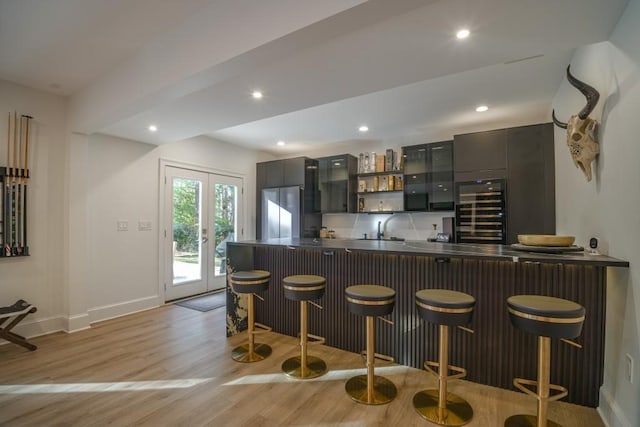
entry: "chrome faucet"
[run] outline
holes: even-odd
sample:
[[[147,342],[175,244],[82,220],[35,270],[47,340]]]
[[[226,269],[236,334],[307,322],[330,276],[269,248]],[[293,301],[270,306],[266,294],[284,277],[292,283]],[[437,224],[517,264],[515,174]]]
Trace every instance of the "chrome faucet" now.
[[[384,232],[381,231],[381,229],[382,221],[378,221],[378,225],[377,238],[379,241],[384,236]]]

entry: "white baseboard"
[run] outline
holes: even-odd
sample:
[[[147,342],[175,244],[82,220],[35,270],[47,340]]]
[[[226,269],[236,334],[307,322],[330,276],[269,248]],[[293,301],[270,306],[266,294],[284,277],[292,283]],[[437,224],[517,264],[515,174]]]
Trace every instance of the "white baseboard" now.
[[[159,295],[147,297],[91,309],[86,313],[70,316],[57,316],[29,321],[28,317],[16,327],[13,331],[18,334],[30,338],[45,335],[61,331],[69,333],[76,332],[90,328],[92,323],[106,320],[142,311],[157,307],[164,304]],[[0,339],[0,345],[8,343]]]
[[[602,420],[607,427],[632,427],[631,423],[626,417],[622,410],[608,390],[601,386],[600,391],[600,404],[597,409],[598,412]]]
[[[90,328],[89,316],[86,312],[81,314],[69,316],[66,320],[66,326],[65,331],[68,333],[79,332],[77,331],[85,330]]]
[[[123,302],[99,307],[89,309],[88,312],[89,322],[93,323],[119,317],[125,315],[147,310],[164,304],[159,295],[154,295],[156,296],[147,297]]]
[[[57,332],[66,331],[66,318],[62,316],[53,316],[55,317],[44,318],[31,321],[27,318],[13,329],[13,332],[28,338],[32,338]],[[0,345],[8,343],[6,340],[0,340]]]
[[[65,316],[52,316],[52,317],[36,319],[31,321],[28,316],[20,324],[15,327],[14,332],[27,337],[31,338],[56,332],[65,331]]]

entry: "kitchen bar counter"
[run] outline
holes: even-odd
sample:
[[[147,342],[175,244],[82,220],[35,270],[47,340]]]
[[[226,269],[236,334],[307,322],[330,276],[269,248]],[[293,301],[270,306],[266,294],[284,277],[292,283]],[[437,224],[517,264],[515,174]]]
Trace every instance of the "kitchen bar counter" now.
[[[339,239],[287,238],[256,241],[235,242],[234,244],[256,246],[285,246],[297,248],[316,248],[330,250],[349,250],[426,255],[438,257],[471,258],[503,261],[556,263],[569,264],[587,264],[596,266],[629,267],[629,262],[602,255],[591,255],[587,251],[550,254],[551,253],[530,252],[512,249],[511,246],[491,244],[458,244],[418,241],[378,240],[372,239],[363,240]]]
[[[517,251],[508,246],[494,245],[432,243],[428,242],[327,239],[277,239],[266,241],[229,242],[227,246],[228,271],[263,269],[271,272],[270,288],[264,295],[265,301],[256,301],[256,320],[272,327],[274,331],[295,337],[299,333],[298,305],[283,297],[282,278],[293,274],[313,274],[327,277],[326,294],[319,301],[324,310],[309,309],[309,329],[311,333],[325,337],[327,345],[358,353],[364,348],[364,322],[348,311],[344,295],[344,288],[356,284],[378,284],[391,287],[396,291],[396,306],[390,318],[394,325],[378,322],[376,333],[377,352],[392,356],[397,363],[421,369],[425,360],[437,360],[437,327],[423,322],[417,315],[414,298],[418,290],[428,288],[453,289],[473,295],[477,301],[471,326],[475,333],[470,334],[457,330],[452,331],[450,363],[467,368],[469,381],[510,389],[514,377],[536,379],[536,337],[517,330],[510,325],[505,301],[510,295],[523,294],[550,295],[575,301],[583,305],[587,313],[582,334],[575,340],[583,346],[582,350],[553,339],[551,382],[569,388],[568,402],[594,407],[598,405],[599,391],[603,378],[606,288],[606,268],[628,267],[629,262],[605,256],[580,253],[562,254],[546,254]],[[231,335],[246,329],[245,301],[228,288],[227,309],[227,333]]]

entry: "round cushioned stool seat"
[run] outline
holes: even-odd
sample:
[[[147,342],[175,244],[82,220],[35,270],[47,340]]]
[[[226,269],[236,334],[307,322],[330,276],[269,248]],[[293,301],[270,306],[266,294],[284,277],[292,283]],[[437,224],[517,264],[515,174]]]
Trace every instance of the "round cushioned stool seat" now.
[[[470,295],[460,292],[450,290],[438,289],[426,289],[416,292],[416,306],[421,317],[425,320],[435,324],[453,326],[461,326],[469,323],[471,320],[475,303],[475,298]]]
[[[354,314],[365,316],[383,316],[392,313],[395,303],[395,291],[388,287],[377,285],[356,285],[345,288],[345,292],[349,309]]]
[[[250,270],[248,271],[236,271],[230,275],[230,283],[234,292],[239,293],[254,293],[266,291],[268,289],[269,281],[271,275],[269,271],[259,270]]]
[[[296,301],[314,300],[320,298],[324,295],[326,279],[322,276],[310,275],[294,275],[283,278],[283,286],[285,298]]]
[[[508,310],[511,322],[516,327],[526,332],[541,336],[570,339],[580,335],[585,315],[585,308],[575,302],[553,297],[537,295],[517,295],[507,298]]]

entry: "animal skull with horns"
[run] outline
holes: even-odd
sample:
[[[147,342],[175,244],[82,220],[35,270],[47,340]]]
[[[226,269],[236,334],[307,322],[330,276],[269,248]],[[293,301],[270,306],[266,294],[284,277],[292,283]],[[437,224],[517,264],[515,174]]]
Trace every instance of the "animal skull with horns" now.
[[[567,130],[567,141],[574,164],[585,174],[587,181],[591,181],[592,177],[591,164],[599,153],[598,132],[598,122],[594,119],[588,117],[595,107],[599,99],[599,94],[597,90],[591,86],[579,80],[572,75],[569,66],[567,68],[567,78],[571,85],[575,87],[586,97],[587,103],[583,109],[576,115],[572,115],[567,123],[560,122],[555,115],[555,111],[552,112],[553,122],[558,126]]]

